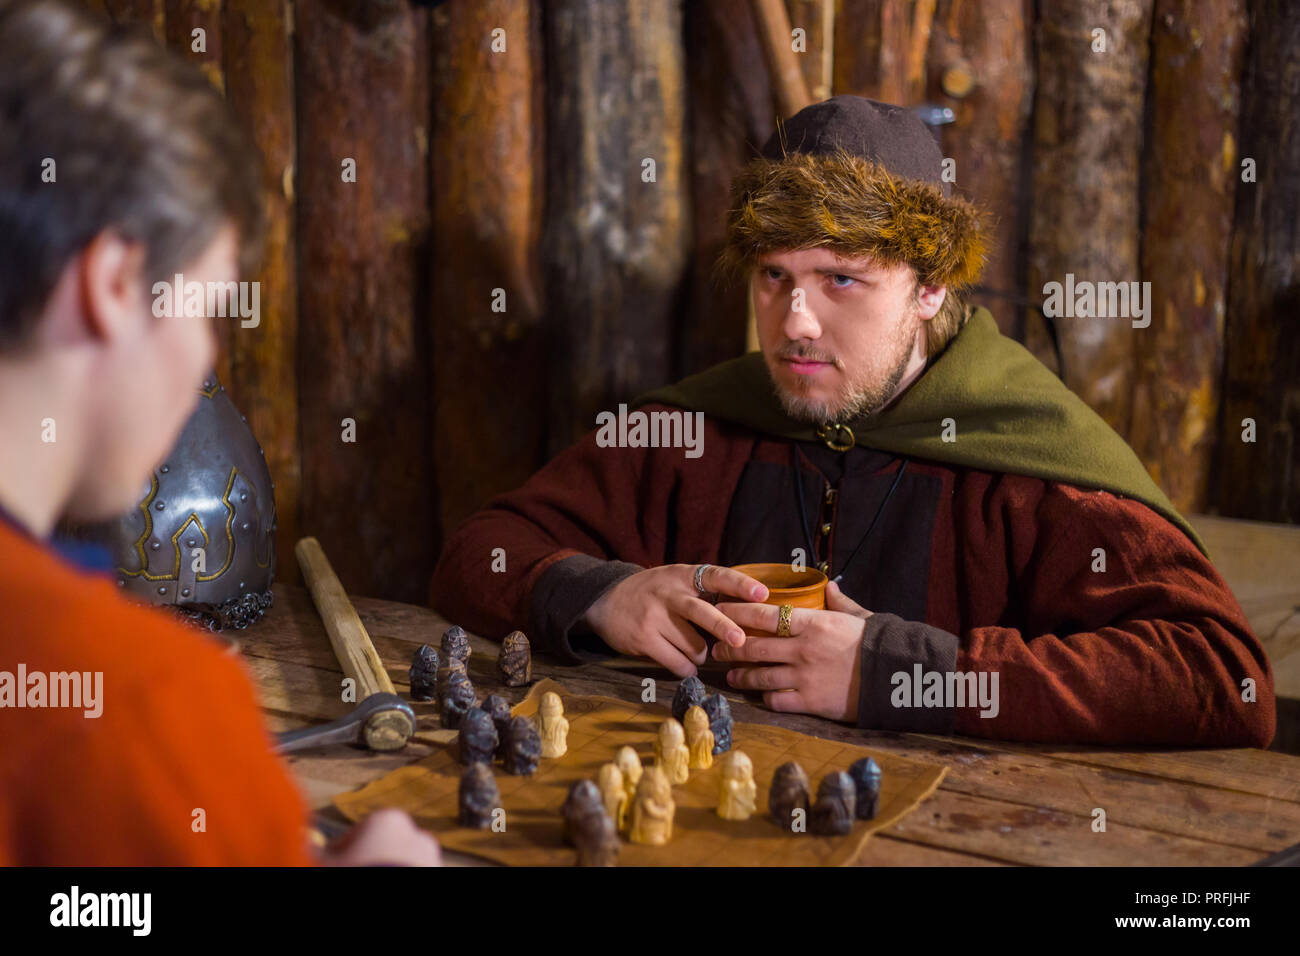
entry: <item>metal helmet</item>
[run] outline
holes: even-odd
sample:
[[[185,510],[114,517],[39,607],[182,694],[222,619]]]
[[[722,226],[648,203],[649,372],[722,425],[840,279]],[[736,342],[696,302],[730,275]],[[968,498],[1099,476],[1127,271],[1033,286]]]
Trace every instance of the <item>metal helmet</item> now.
[[[155,605],[168,605],[214,630],[245,627],[259,620],[272,601],[276,520],[273,486],[262,449],[214,374],[209,374],[202,385],[198,407],[182,431],[176,445],[151,476],[135,508],[115,520],[79,531],[78,535],[106,546],[113,556],[115,581],[130,594]]]

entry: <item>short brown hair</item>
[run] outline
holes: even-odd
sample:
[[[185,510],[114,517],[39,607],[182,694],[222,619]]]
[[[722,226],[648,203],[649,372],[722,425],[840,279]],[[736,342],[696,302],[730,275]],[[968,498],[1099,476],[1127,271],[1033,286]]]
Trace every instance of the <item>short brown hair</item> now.
[[[64,0],[0,0],[0,350],[16,349],[26,342],[63,269],[97,234],[110,229],[145,245],[149,280],[160,279],[202,254],[224,224],[232,221],[239,233],[245,270],[254,263],[263,225],[258,159],[224,100],[196,67],[158,45],[143,27],[115,27],[101,15]]]

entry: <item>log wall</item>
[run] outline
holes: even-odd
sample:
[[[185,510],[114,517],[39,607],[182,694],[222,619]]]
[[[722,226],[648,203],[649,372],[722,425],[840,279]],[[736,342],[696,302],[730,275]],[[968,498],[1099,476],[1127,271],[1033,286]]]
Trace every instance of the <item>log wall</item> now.
[[[296,579],[291,546],[301,533],[319,536],[349,591],[419,601],[445,532],[493,494],[515,486],[621,400],[739,353],[745,345],[744,290],[717,288],[712,279],[731,178],[772,131],[784,103],[842,93],[951,109],[954,121],[935,130],[962,193],[984,207],[993,236],[980,302],[1127,438],[1180,508],[1291,522],[1300,517],[1300,357],[1298,268],[1300,7],[1295,0],[982,0],[453,0],[439,5],[379,0],[85,0],[118,21],[138,23],[197,65],[228,98],[262,151],[271,231],[261,271],[263,322],[257,330],[221,329],[219,373],[264,446],[276,482],[282,578]],[[1043,319],[1043,284],[1066,274],[1102,281],[1150,281],[1152,324],[1143,330],[1117,319]],[[787,53],[773,22],[802,33]],[[356,160],[356,182],[343,182],[341,162]],[[207,51],[192,50],[193,29],[203,28]],[[356,423],[356,442],[343,441],[345,418]]]

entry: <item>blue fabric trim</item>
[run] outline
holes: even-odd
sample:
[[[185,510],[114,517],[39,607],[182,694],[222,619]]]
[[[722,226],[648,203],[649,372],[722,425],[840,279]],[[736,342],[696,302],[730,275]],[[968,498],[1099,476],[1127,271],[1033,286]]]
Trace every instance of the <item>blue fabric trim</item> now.
[[[69,537],[40,538],[2,505],[0,505],[0,520],[28,540],[55,554],[65,562],[82,571],[107,576],[113,572],[115,563],[111,552],[101,545]]]

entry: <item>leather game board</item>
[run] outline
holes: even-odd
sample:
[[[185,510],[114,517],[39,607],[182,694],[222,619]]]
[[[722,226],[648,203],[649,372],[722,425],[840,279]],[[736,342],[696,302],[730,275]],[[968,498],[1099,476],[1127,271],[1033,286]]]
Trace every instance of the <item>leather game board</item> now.
[[[858,746],[822,739],[777,727],[736,722],[732,745],[752,758],[759,810],[748,821],[728,821],[716,816],[720,756],[708,770],[692,770],[689,782],[673,787],[676,810],[672,841],[661,848],[622,842],[618,865],[650,866],[843,865],[854,861],[870,834],[891,825],[910,812],[935,790],[948,770]],[[436,836],[445,848],[510,865],[574,865],[577,853],[563,842],[560,809],[570,784],[584,777],[595,779],[601,765],[612,760],[621,746],[632,745],[647,767],[653,763],[655,738],[659,724],[670,715],[670,699],[643,705],[600,696],[573,696],[549,678],[535,685],[512,713],[534,717],[542,693],[552,689],[561,695],[569,725],[567,754],[557,759],[543,759],[532,776],[509,776],[498,761],[493,768],[505,814],[505,832],[462,828],[457,823],[458,789],[461,770],[454,741],[433,755],[387,775],[357,791],[335,797],[335,806],[353,822],[382,807],[400,807]],[[822,776],[867,755],[874,757],[883,771],[878,815],[872,821],[856,821],[853,830],[843,837],[821,837],[782,830],[767,814],[767,792],[774,769],[788,760],[797,760],[809,776],[814,797]]]

